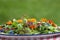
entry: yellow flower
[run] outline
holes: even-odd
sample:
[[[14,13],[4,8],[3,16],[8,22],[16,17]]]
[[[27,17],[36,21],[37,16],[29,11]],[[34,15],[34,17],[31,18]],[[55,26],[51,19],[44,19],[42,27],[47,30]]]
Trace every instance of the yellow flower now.
[[[27,22],[31,22],[31,19],[27,19]]]
[[[32,17],[31,22],[36,22],[36,20],[37,19],[33,18]]]
[[[47,19],[46,18],[42,18],[41,21],[43,22],[47,22]]]
[[[24,21],[20,19],[18,20],[17,21],[17,22],[22,23]]]

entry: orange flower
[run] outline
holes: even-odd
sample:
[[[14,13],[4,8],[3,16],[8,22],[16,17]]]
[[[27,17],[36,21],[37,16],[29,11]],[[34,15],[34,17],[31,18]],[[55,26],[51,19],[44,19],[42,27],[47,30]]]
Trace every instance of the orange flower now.
[[[24,22],[20,19],[18,20],[16,21],[20,23]]]
[[[1,31],[3,29],[1,25],[0,28]]]
[[[52,26],[57,27],[57,26],[52,20],[48,20],[48,24],[49,22]]]
[[[42,18],[41,21],[43,22],[47,22],[47,19],[46,18]]]
[[[53,27],[57,27],[57,25],[53,23],[52,25]]]
[[[51,24],[53,24],[55,23],[51,20],[46,21]]]
[[[12,21],[9,21],[5,24],[11,25],[12,23]]]
[[[35,29],[36,28],[35,25],[30,25],[31,30],[32,29]]]
[[[27,19],[27,22],[31,22],[31,19]]]
[[[33,18],[32,17],[31,22],[36,22],[36,20],[37,19]]]

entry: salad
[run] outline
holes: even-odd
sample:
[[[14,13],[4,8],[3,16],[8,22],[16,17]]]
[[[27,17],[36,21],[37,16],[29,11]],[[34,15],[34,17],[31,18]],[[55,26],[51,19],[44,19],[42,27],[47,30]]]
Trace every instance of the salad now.
[[[46,18],[43,18],[40,20],[39,21],[34,18],[25,18],[21,19],[17,19],[19,20],[15,19],[11,20],[2,25],[0,25],[0,34],[15,34],[13,35],[18,34],[16,35],[21,34],[47,34],[51,33],[60,32],[60,30],[57,29],[57,25],[51,20],[47,20]]]

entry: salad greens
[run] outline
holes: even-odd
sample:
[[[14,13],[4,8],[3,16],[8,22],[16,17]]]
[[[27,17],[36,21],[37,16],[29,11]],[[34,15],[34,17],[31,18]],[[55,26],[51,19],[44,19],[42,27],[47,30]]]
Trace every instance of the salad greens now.
[[[0,26],[0,32],[4,32],[2,33],[9,34],[47,34],[51,33],[60,32],[60,30],[57,29],[57,25],[51,20],[47,20],[46,18],[43,18],[39,21],[38,21],[34,18],[29,18],[31,19],[27,18],[28,19],[24,18],[23,19],[19,19],[19,20],[14,19],[11,21],[9,21],[5,24]],[[3,30],[4,31],[2,31],[2,30]]]

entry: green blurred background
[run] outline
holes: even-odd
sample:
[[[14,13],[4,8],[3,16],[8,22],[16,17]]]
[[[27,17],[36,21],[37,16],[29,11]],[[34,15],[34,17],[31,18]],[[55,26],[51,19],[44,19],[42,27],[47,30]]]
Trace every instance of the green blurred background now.
[[[53,20],[56,24],[60,25],[60,0],[0,0],[0,23],[4,23],[9,20],[12,20],[14,18],[19,19],[21,16],[26,15],[32,17],[36,17],[38,19],[45,17],[45,18]]]

